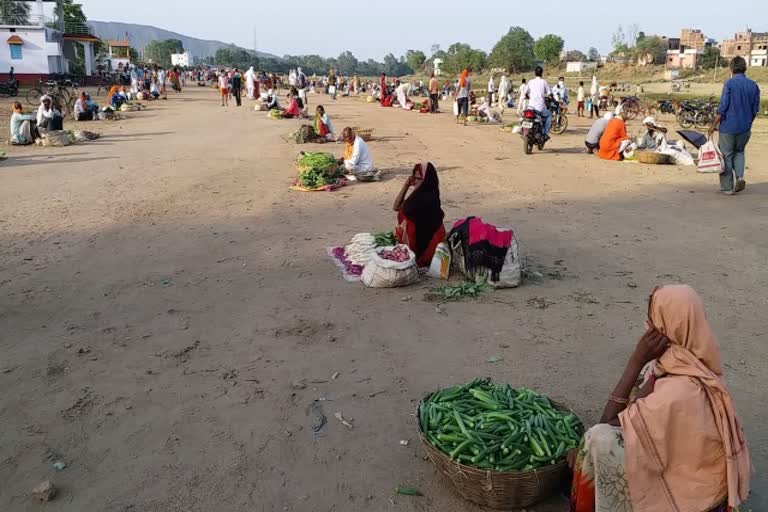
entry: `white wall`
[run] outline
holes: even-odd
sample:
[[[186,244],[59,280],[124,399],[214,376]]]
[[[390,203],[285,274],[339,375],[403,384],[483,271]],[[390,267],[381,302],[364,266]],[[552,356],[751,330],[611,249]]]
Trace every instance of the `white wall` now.
[[[45,33],[44,29],[25,31],[17,30],[14,34],[8,29],[0,29],[0,72],[7,73],[10,67],[14,66],[16,74],[49,74],[48,55],[61,55],[60,51],[56,51],[59,43],[47,43],[45,39]],[[22,60],[11,60],[10,45],[6,42],[13,34],[19,37],[25,42],[22,46]]]

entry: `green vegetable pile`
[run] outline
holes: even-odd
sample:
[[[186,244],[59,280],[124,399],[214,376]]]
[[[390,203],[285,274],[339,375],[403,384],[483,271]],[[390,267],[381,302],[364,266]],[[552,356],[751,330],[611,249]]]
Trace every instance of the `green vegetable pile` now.
[[[303,187],[314,188],[336,183],[337,179],[340,175],[336,158],[331,153],[317,152],[307,152],[300,155],[297,161],[297,167],[299,170],[299,176],[298,181]]]
[[[492,385],[489,379],[477,379],[464,385],[438,390],[420,403],[418,412],[420,427],[429,442],[452,459],[475,468],[502,472],[517,471],[526,471],[555,464],[565,459],[568,450],[578,446],[583,428],[579,419],[569,412],[554,407],[548,398],[528,389],[515,389],[508,385]]]
[[[485,283],[478,283],[470,281],[465,281],[463,283],[436,288],[435,291],[443,296],[444,299],[450,301],[458,301],[467,298],[477,298],[483,293],[489,290],[491,288]]]
[[[396,245],[397,241],[393,232],[382,232],[374,234],[375,244],[376,247],[387,247]]]
[[[271,109],[268,114],[269,117],[275,119],[281,119],[283,118],[283,114],[281,110],[277,109]]]

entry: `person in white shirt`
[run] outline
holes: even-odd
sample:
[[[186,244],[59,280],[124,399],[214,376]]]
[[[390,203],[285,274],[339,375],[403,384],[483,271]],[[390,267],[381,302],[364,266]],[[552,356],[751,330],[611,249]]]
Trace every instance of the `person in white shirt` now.
[[[584,117],[585,105],[586,94],[583,81],[579,81],[579,87],[577,91],[577,117]]]
[[[495,87],[494,78],[492,74],[489,79],[489,80],[487,88],[487,102],[490,107],[493,103],[493,98],[495,90]]]
[[[498,93],[498,103],[502,108],[506,108],[508,105],[508,95],[510,91],[510,85],[508,80],[506,74],[503,74],[500,81]]]
[[[569,98],[567,86],[566,86],[564,81],[564,77],[560,77],[557,83],[553,89],[553,94],[556,100],[560,102],[565,106],[567,106],[569,102]]]
[[[522,114],[527,107],[528,102],[527,101],[527,92],[528,88],[527,83],[527,79],[523,78],[519,89],[518,108],[518,114]]]
[[[544,119],[544,135],[547,139],[551,128],[552,120],[551,112],[547,109],[546,100],[552,96],[552,91],[548,83],[542,77],[544,69],[540,66],[535,67],[535,78],[527,84],[527,96],[529,101],[528,106],[538,112]]]
[[[245,74],[246,84],[247,97],[252,100],[255,99],[255,83],[257,78],[256,73],[252,65]]]
[[[345,157],[339,160],[339,164],[343,166],[345,171],[350,174],[354,174],[368,172],[374,170],[373,162],[367,145],[363,139],[355,134],[351,127],[345,127],[342,133],[342,138],[345,143]]]
[[[409,84],[405,82],[400,83],[398,80],[398,85],[395,91],[396,96],[399,104],[401,108],[406,109],[408,105],[408,98]]]
[[[592,105],[590,113],[590,118],[599,117],[599,104],[600,100],[599,95],[599,85],[596,76],[593,75],[592,82],[590,90],[590,94]]]

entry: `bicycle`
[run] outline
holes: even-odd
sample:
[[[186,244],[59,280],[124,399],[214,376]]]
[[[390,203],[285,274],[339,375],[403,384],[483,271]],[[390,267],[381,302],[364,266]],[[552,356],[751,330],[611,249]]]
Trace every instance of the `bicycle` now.
[[[69,108],[72,103],[72,94],[70,88],[77,92],[77,87],[70,79],[65,80],[40,80],[40,86],[29,91],[26,96],[26,100],[29,105],[36,106],[40,106],[40,98],[45,95],[51,96],[54,102],[58,102],[61,107],[68,112]],[[61,112],[65,115],[67,113]]]

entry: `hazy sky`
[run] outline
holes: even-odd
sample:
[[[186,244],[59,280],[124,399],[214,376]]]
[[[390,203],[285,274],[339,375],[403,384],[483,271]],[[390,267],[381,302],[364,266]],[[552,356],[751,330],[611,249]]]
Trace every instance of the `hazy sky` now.
[[[247,48],[254,48],[254,34],[258,50],[280,55],[317,53],[325,57],[336,56],[344,50],[350,50],[359,58],[380,58],[391,52],[398,56],[408,49],[421,49],[428,54],[432,44],[440,44],[444,50],[453,42],[465,42],[488,52],[511,25],[522,25],[536,38],[548,33],[558,34],[565,39],[567,49],[587,50],[591,45],[603,52],[609,51],[611,36],[619,24],[638,24],[645,33],[677,36],[682,27],[701,28],[707,36],[720,40],[748,27],[756,31],[768,31],[768,3],[764,0],[699,0],[695,2],[675,0],[633,0],[624,3],[602,2],[611,8],[599,9],[600,2],[577,2],[561,0],[546,0],[542,2],[496,1],[389,2],[334,0],[294,0],[289,2],[248,0],[129,0],[80,0],[88,18],[101,21],[115,21],[151,25],[195,37],[232,42]],[[378,12],[382,5],[388,6],[384,15]]]

